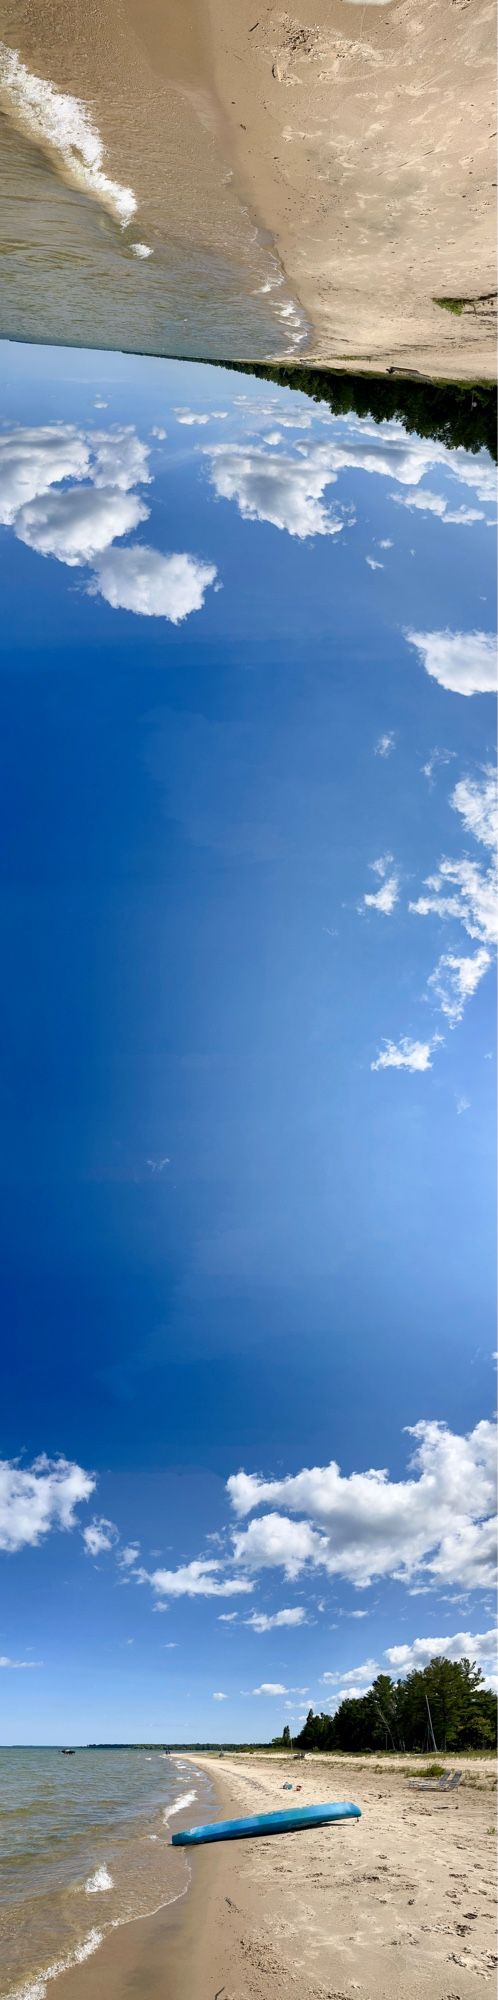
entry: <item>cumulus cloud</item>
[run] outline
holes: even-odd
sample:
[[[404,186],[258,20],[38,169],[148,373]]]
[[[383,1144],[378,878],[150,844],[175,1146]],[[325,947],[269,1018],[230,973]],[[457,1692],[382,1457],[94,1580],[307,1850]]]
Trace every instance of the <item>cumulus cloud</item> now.
[[[299,539],[317,535],[334,535],[341,531],[344,521],[337,513],[331,514],[323,502],[324,491],[335,475],[325,463],[313,457],[273,455],[259,447],[250,449],[222,444],[210,449],[211,479],[218,497],[235,501],[243,518],[247,520],[265,521]]]
[[[392,1481],[384,1468],[343,1476],[336,1461],[276,1481],[241,1472],[228,1480],[229,1499],[239,1520],[264,1504],[286,1511],[265,1513],[233,1536],[237,1562],[253,1571],[278,1566],[292,1576],[317,1566],[362,1588],[381,1575],[429,1583],[447,1581],[465,1588],[488,1587],[495,1571],[496,1427],[485,1420],[464,1436],[452,1433],[442,1422],[423,1420],[407,1432],[415,1442],[407,1478]]]
[[[228,1699],[227,1695],[222,1691],[214,1691],[212,1697],[212,1699],[218,1702],[224,1701]]]
[[[138,545],[123,549],[109,548],[97,565],[95,583],[91,588],[97,590],[110,606],[145,615],[162,617],[176,625],[184,620],[189,614],[202,608],[206,589],[216,581],[217,569],[188,554],[165,555],[154,549]]]
[[[361,1665],[344,1673],[343,1669],[337,1672],[326,1672],[320,1677],[322,1684],[336,1685],[340,1680],[349,1692],[360,1689],[365,1693],[367,1686],[371,1685],[379,1671],[379,1667],[376,1659],[369,1659]]]
[[[96,1486],[95,1476],[63,1457],[53,1460],[42,1454],[26,1469],[16,1460],[0,1460],[0,1549],[15,1552],[26,1546],[34,1547],[53,1529],[71,1530],[77,1523],[76,1507],[89,1499]]]
[[[370,556],[366,556],[365,560],[368,566],[373,570],[381,570],[384,566],[381,562],[375,559]]]
[[[410,1643],[386,1648],[385,1655],[393,1674],[402,1677],[416,1669],[423,1669],[434,1657],[443,1656],[455,1661],[468,1658],[480,1666],[485,1675],[488,1685],[497,1686],[496,1670],[498,1649],[498,1630],[492,1629],[482,1633],[463,1631],[450,1635],[417,1638]]]
[[[205,426],[210,420],[209,414],[197,413],[187,409],[182,410],[176,409],[174,413],[178,423],[187,426]]]
[[[306,1615],[305,1608],[301,1606],[283,1609],[274,1614],[252,1613],[245,1623],[260,1634],[276,1628],[285,1627],[297,1627],[306,1622]]]
[[[265,1568],[282,1567],[288,1580],[292,1580],[300,1574],[307,1564],[319,1565],[323,1559],[326,1568],[327,1545],[324,1537],[317,1534],[307,1521],[294,1521],[276,1512],[253,1520],[246,1531],[234,1534],[233,1540],[235,1560],[254,1572]]]
[[[491,955],[485,947],[481,947],[479,951],[472,956],[458,956],[450,953],[442,955],[428,981],[428,988],[446,1018],[454,1025],[462,1019],[467,1001],[472,997],[491,962]]]
[[[423,1073],[432,1067],[432,1053],[441,1040],[441,1036],[433,1037],[432,1041],[422,1041],[403,1036],[397,1044],[391,1040],[386,1040],[382,1049],[370,1065],[372,1072],[391,1068],[407,1070],[413,1073]]]
[[[225,1577],[220,1576],[221,1563],[214,1559],[195,1559],[173,1570],[159,1568],[150,1573],[143,1569],[138,1573],[140,1582],[149,1582],[158,1599],[184,1596],[197,1597],[230,1596],[251,1591],[252,1586],[248,1579],[232,1573]]]
[[[52,557],[71,567],[87,565],[92,571],[89,594],[100,594],[113,607],[165,618],[175,624],[202,607],[207,586],[216,580],[216,569],[190,554],[167,554],[139,545],[116,549],[113,543],[130,534],[149,517],[150,510],[144,499],[131,488],[150,483],[150,447],[138,438],[133,426],[113,426],[108,430],[82,430],[63,424],[44,427],[18,427],[0,435],[1,524],[11,526],[18,539],[40,555]]]
[[[94,1517],[91,1523],[83,1529],[82,1536],[87,1553],[92,1556],[96,1556],[111,1549],[119,1539],[118,1530],[113,1522],[103,1517]]]
[[[253,1696],[266,1696],[275,1697],[287,1694],[289,1691],[284,1684],[276,1683],[264,1683],[250,1691]]]
[[[46,426],[21,426],[0,433],[0,523],[12,527],[19,511],[35,498],[47,493],[53,485],[69,478],[80,480],[87,476],[90,464],[90,449],[87,437],[71,425],[54,424]]]
[[[391,753],[395,746],[395,735],[393,731],[382,733],[378,739],[374,748],[374,754],[383,758],[388,757]]]
[[[495,636],[481,631],[467,632],[436,631],[425,633],[406,628],[404,635],[406,642],[415,648],[428,674],[434,678],[447,690],[469,697],[476,693],[494,693],[497,686],[497,656]]]
[[[377,426],[352,422],[339,438],[319,442],[308,440],[296,446],[295,457],[270,456],[269,448],[238,445],[210,447],[211,479],[220,497],[235,500],[244,518],[267,520],[299,537],[336,532],[342,523],[328,513],[322,501],[325,488],[336,481],[341,471],[348,468],[387,477],[408,490],[411,496],[430,469],[439,466],[469,488],[473,495],[488,502],[494,493],[493,469],[486,454],[475,455],[461,451],[450,454],[442,444],[407,436],[399,422]],[[280,432],[287,421],[279,409],[271,412]],[[460,520],[474,511],[461,508],[454,518]],[[384,538],[379,547],[392,547],[391,538]],[[268,406],[255,414],[268,417]],[[368,556],[369,566],[376,567],[376,559]]]
[[[116,489],[81,486],[54,491],[25,505],[16,516],[15,530],[18,538],[42,556],[52,556],[70,566],[89,565],[117,538],[129,533],[148,517],[149,509],[139,496]]]

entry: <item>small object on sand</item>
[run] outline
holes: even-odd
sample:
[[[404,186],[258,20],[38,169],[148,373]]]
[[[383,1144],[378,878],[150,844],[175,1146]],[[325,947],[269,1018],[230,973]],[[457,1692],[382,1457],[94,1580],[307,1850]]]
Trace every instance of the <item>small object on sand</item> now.
[[[409,1781],[412,1788],[439,1793],[446,1793],[455,1791],[459,1787],[463,1772],[450,1771],[437,1780],[416,1778]]]
[[[291,1781],[285,1781],[282,1787],[282,1789],[287,1790],[293,1789]]]
[[[361,1817],[361,1810],[356,1804],[349,1802],[335,1802],[333,1803],[292,1809],[186,1829],[173,1835],[171,1844],[177,1846],[195,1845],[203,1843],[297,1831],[335,1823],[350,1819],[357,1820]]]

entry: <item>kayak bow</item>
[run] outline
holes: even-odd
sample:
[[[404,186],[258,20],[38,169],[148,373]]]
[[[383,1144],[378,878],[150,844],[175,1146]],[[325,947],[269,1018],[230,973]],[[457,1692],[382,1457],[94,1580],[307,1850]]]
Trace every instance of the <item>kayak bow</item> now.
[[[356,1804],[348,1802],[336,1802],[329,1804],[297,1808],[195,1827],[175,1833],[172,1837],[172,1844],[179,1846],[194,1845],[217,1841],[297,1831],[361,1817],[361,1810]]]

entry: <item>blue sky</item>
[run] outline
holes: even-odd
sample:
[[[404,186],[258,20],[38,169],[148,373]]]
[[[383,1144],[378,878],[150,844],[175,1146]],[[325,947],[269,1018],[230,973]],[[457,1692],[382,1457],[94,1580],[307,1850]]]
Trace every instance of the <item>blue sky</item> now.
[[[198,365],[4,345],[0,467],[2,576],[3,1062],[2,1254],[6,1356],[0,1497],[2,1740],[266,1738],[302,1712],[369,1683],[376,1663],[400,1672],[444,1642],[460,1653],[469,1633],[488,1672],[492,1618],[489,1551],[494,1324],[494,984],[492,907],[494,539],[493,475],[488,460],[329,411],[266,382]]]

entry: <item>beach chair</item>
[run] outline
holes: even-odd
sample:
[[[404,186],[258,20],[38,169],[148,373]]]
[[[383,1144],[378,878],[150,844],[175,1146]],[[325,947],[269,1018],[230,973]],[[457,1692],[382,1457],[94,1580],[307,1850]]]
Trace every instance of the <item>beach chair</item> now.
[[[431,1779],[413,1779],[409,1781],[411,1788],[419,1789],[439,1793],[445,1793],[456,1790],[460,1784],[462,1773],[450,1771],[437,1780]]]

